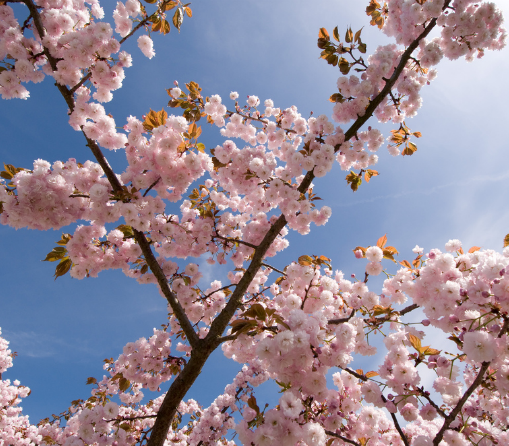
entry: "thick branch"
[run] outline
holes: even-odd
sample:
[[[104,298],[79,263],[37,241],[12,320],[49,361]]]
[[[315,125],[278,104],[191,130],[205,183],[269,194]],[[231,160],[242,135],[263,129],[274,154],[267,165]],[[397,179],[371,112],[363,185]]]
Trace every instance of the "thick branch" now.
[[[286,217],[282,214],[273,224],[262,241],[255,250],[252,261],[231,296],[226,306],[212,323],[209,332],[204,341],[213,350],[219,345],[221,336],[240,304],[243,296],[262,264],[264,256],[270,246],[287,223]],[[390,92],[397,79],[403,70],[411,54],[418,46],[420,41],[428,35],[436,24],[436,19],[433,19],[421,34],[408,48],[403,54],[400,62],[390,79],[382,90],[370,103],[365,112],[364,116],[358,118],[344,135],[346,141],[353,137],[362,126],[373,114],[377,107]],[[161,416],[156,419],[152,435],[147,446],[162,446],[180,400],[165,398],[160,409]],[[297,190],[302,193],[306,192],[315,177],[312,171],[308,171]],[[211,352],[201,356],[203,361],[200,365],[201,369]],[[184,383],[188,390],[195,380]],[[404,436],[402,438],[407,446],[408,442]],[[339,144],[334,150],[339,151]],[[447,0],[445,7],[451,2]],[[172,392],[171,387],[168,395]],[[170,403],[174,406],[169,407]]]

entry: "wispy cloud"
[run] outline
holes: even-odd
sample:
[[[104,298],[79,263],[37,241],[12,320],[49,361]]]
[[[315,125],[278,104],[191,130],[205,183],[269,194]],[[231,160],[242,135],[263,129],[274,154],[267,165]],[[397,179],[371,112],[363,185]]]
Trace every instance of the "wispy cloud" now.
[[[408,196],[422,195],[427,196],[435,194],[447,189],[453,188],[458,189],[486,183],[492,183],[504,181],[509,179],[509,172],[498,175],[484,175],[466,178],[465,180],[446,183],[429,187],[421,188],[410,190],[406,190],[393,194],[379,195],[360,200],[345,202],[340,202],[338,201],[332,204],[338,207],[345,207],[358,206],[364,204],[376,202],[383,200],[392,200]]]
[[[41,358],[57,356],[62,357],[62,352],[68,352],[66,354],[95,355],[96,351],[88,346],[82,341],[76,338],[69,338],[63,339],[50,334],[32,331],[13,331],[7,330],[2,334],[10,343],[11,350],[20,352],[24,355],[34,358]]]

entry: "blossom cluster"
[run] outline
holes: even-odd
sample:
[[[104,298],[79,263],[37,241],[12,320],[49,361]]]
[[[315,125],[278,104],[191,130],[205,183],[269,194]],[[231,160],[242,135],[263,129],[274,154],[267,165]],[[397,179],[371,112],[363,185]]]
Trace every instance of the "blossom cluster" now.
[[[30,393],[30,388],[20,385],[20,381],[1,380],[1,375],[9,368],[13,366],[11,352],[8,348],[8,342],[0,336],[0,444],[12,444],[18,446],[27,446],[40,442],[41,438],[37,430],[37,427],[29,423],[28,416],[22,414],[22,409],[19,405],[22,399],[27,397]]]

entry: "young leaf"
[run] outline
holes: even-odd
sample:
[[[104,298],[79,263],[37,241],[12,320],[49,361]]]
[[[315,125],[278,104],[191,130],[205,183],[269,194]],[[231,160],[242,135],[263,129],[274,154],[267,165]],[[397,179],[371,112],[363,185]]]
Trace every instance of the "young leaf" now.
[[[181,8],[178,8],[175,12],[175,13],[172,20],[174,25],[178,30],[180,33],[180,28],[182,24],[183,20],[183,13]]]
[[[310,256],[306,255],[303,255],[298,258],[298,263],[303,266],[310,266],[312,263],[313,265],[313,260]]]
[[[412,334],[409,334],[409,340],[412,346],[420,353],[421,351],[421,341],[419,338]]]
[[[340,42],[339,32],[338,31],[338,27],[336,26],[333,31],[333,36],[336,41]]]
[[[55,270],[55,274],[54,275],[55,279],[66,274],[70,269],[72,265],[72,260],[68,257],[64,257],[57,266]]]
[[[352,171],[346,176],[346,180],[348,184],[350,184],[351,189],[355,192],[358,188],[362,182],[362,178],[354,172]]]
[[[406,156],[410,156],[417,151],[417,147],[414,143],[410,142],[408,142],[405,148],[402,153],[403,156],[408,155]]]
[[[318,35],[319,39],[331,40],[330,39],[330,37],[326,29],[327,28],[320,28]]]
[[[345,40],[347,43],[351,43],[353,39],[353,33],[351,29],[352,28],[348,28],[345,35]]]
[[[406,260],[404,260],[399,262],[401,265],[406,267],[411,270],[413,269],[411,264]]]
[[[360,36],[363,28],[362,28],[356,32],[354,38],[354,42],[362,43],[360,41]]]
[[[129,387],[130,385],[130,381],[124,377],[122,376],[119,380],[119,389],[121,392],[125,392]]]
[[[376,247],[377,246],[382,249],[384,248],[387,241],[387,238],[386,233],[384,236],[380,237],[377,241]]]

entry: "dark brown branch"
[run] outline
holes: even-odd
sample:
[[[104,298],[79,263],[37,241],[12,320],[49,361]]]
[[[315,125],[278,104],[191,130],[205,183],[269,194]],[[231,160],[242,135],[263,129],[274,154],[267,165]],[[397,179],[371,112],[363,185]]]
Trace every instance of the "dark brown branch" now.
[[[144,192],[143,197],[147,197],[146,196],[151,189],[156,186],[161,179],[161,177],[157,177],[159,178],[151,184],[148,189]]]
[[[259,246],[250,245],[254,249],[253,258],[226,305],[212,323],[205,339],[200,340],[176,297],[169,287],[167,280],[143,232],[134,230],[134,236],[142,251],[146,261],[157,280],[160,288],[170,304],[173,312],[193,348],[190,359],[171,385],[160,408],[148,442],[148,446],[162,446],[166,439],[168,431],[178,406],[199,375],[207,359],[220,343],[221,336],[240,305],[243,297],[262,265],[265,254],[287,223],[285,216],[281,215],[270,228]],[[353,137],[366,121],[370,118],[377,107],[388,94],[405,66],[408,59],[423,38],[427,36],[436,23],[434,18],[425,30],[409,47],[402,56],[398,66],[384,88],[370,103],[363,116],[358,118],[344,135],[346,141]],[[118,192],[122,190],[121,185],[96,142],[85,136],[88,146],[101,166],[114,191]],[[39,14],[32,0],[23,0],[29,9],[41,41],[45,34]],[[74,109],[73,92],[66,85],[55,84],[64,98],[71,113]],[[315,176],[311,170],[305,176],[297,190],[303,194],[308,189]],[[44,52],[53,71],[57,71],[57,59],[52,56],[46,47]],[[149,17],[146,17],[125,37],[120,42],[121,44],[148,21]],[[359,374],[359,378],[367,379]]]
[[[160,288],[170,305],[175,316],[189,341],[190,344],[194,349],[197,345],[199,339],[182,307],[174,294],[169,287],[166,277],[153,253],[150,245],[147,239],[143,233],[135,229],[133,229],[135,239],[142,251],[147,263],[158,282]],[[97,143],[89,137],[81,130],[87,141],[87,145],[91,150],[97,161],[99,163],[112,187],[114,192],[122,192],[122,185],[110,166]],[[45,36],[45,33],[39,13],[32,0],[23,0],[34,20],[34,23],[41,39]],[[71,114],[75,107],[74,98],[68,87],[57,83],[56,85],[69,107]],[[44,46],[44,53],[47,57],[53,71],[57,70],[56,63],[56,59],[52,56],[47,48]]]
[[[391,417],[398,432],[405,446],[410,446],[408,440],[406,436],[402,430],[395,413],[390,412]],[[387,403],[387,398],[383,395],[382,394],[382,399],[384,403]]]
[[[272,267],[272,266],[265,263],[262,263],[262,266],[264,266],[273,270],[276,272],[277,272],[282,275],[286,276],[286,272],[285,274],[284,272],[279,270],[279,269]]]
[[[132,31],[119,41],[120,45],[121,45],[130,37],[140,28],[146,24],[149,20],[151,16],[147,16],[138,23],[132,30]]]
[[[354,309],[353,309],[349,316],[345,318],[333,319],[328,321],[328,324],[339,324],[347,322],[355,315],[356,310]]]
[[[287,223],[286,217],[282,214],[273,224],[262,241],[255,250],[252,260],[225,307],[212,323],[209,332],[204,340],[205,344],[197,351],[193,351],[195,362],[200,369],[211,353],[220,343],[221,336],[240,304],[243,295],[251,283],[262,264],[265,253]],[[153,429],[153,433],[149,441],[149,446],[163,446],[170,425],[180,401],[177,397],[168,396],[174,392],[183,398],[188,389],[192,386],[197,376],[190,367],[191,360],[172,385],[160,408],[161,416],[157,418]],[[436,19],[433,19],[421,34],[408,48],[403,54],[399,63],[389,81],[382,90],[370,103],[365,112],[364,116],[358,118],[352,125],[345,134],[345,142],[353,137],[366,121],[371,117],[378,106],[389,93],[405,66],[411,54],[418,46],[420,41],[428,35],[436,24]],[[297,190],[303,194],[308,189],[315,177],[312,171],[308,171]],[[448,6],[451,0],[447,0],[444,8]],[[336,153],[340,148],[339,144],[335,148]],[[181,390],[183,385],[186,390]]]
[[[481,383],[488,368],[491,362],[483,362],[475,379],[450,413],[446,417],[442,426],[440,430],[435,437],[433,441],[433,445],[436,446],[442,441],[445,431],[449,428],[450,424],[454,421],[468,399],[474,391]],[[505,322],[498,336],[500,339],[509,329],[509,318],[504,318]]]
[[[70,89],[70,93],[73,94],[77,91],[76,90],[80,88],[87,80],[91,78],[92,74],[93,73],[89,72],[73,87]]]
[[[447,416],[443,410],[430,398],[429,394],[424,391],[423,389],[419,388],[417,388],[417,390],[421,396],[427,400],[431,405],[439,414],[441,417],[446,418]]]
[[[343,368],[343,370],[352,375],[363,381],[368,381],[368,378],[364,375],[360,374],[353,370],[349,368]]]
[[[72,194],[68,196],[71,198],[90,198],[90,196],[85,194]]]
[[[226,286],[225,286],[218,289],[202,297],[201,299],[205,299],[216,293],[229,288],[233,286],[235,286],[235,284],[231,284]]]
[[[154,415],[137,416],[133,417],[122,417],[119,419],[114,419],[106,420],[104,421],[110,422],[114,422],[118,423],[118,422],[134,420],[139,419],[144,419],[153,418],[157,417],[157,414],[152,414]]]
[[[237,243],[245,245],[256,250],[257,248],[257,246],[248,242],[246,242],[242,240],[237,239],[233,239],[226,237],[220,235],[216,233],[213,237],[214,237],[218,238],[227,242],[233,243]]]
[[[433,18],[425,28],[423,32],[412,42],[402,55],[398,65],[382,90],[370,103],[363,116],[358,118],[345,134],[345,141],[347,141],[354,136],[357,132],[373,114],[376,109],[381,103],[385,97],[389,95],[394,85],[401,74],[412,53],[419,45],[422,39],[426,38],[431,31],[436,25],[437,18]],[[447,8],[451,1],[452,0],[447,0],[444,5],[443,9]],[[336,145],[335,149],[336,153],[340,149],[340,145]]]
[[[376,324],[383,323],[388,321],[391,320],[391,317],[396,316],[402,316],[418,308],[421,308],[416,304],[412,304],[399,311],[395,311],[390,314],[376,318],[373,320],[369,318],[365,318],[364,321]]]
[[[352,444],[356,446],[361,446],[361,444],[353,440],[351,440],[339,434],[335,433],[331,431],[325,430],[325,433],[329,436],[331,436],[340,439],[345,442]]]
[[[410,446],[410,445],[406,436],[402,430],[400,425],[395,414],[391,412],[391,417],[393,420],[395,426],[405,446]]]

